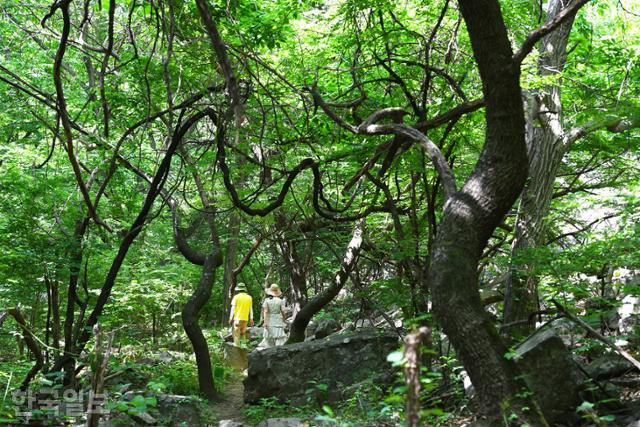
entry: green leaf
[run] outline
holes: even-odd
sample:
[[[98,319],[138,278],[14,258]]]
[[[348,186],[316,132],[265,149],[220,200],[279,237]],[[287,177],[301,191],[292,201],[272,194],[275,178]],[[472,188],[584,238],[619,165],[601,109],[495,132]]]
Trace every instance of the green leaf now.
[[[140,395],[136,395],[131,401],[131,404],[137,407],[145,405],[146,403],[145,397]]]
[[[583,401],[576,409],[576,412],[583,412],[591,410],[595,405],[592,403],[587,401]]]
[[[326,405],[323,405],[322,408],[325,413],[332,417],[336,416],[335,415],[333,410],[330,406]]]
[[[399,366],[403,364],[405,362],[404,355],[403,351],[398,350],[391,353],[387,355],[387,361],[391,363],[392,363],[393,366]]]

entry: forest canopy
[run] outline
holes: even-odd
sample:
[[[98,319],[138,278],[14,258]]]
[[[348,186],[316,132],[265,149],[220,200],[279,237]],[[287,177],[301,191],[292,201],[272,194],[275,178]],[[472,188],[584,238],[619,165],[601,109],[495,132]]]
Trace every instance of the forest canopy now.
[[[373,394],[351,407],[312,405],[302,417],[320,414],[338,425],[394,425],[406,418],[407,424],[452,425],[485,418],[492,425],[554,425],[539,392],[522,378],[523,367],[510,356],[525,338],[561,318],[586,322],[600,337],[584,332],[567,350],[584,365],[608,353],[637,355],[640,318],[640,169],[640,3],[633,0],[548,0],[329,1],[95,0],[0,0],[0,317],[0,387],[5,390],[0,419],[17,423],[9,392],[49,386],[78,391],[106,387],[101,380],[146,355],[166,349],[184,354],[183,362],[151,373],[145,391],[164,380],[163,392],[196,395],[208,402],[224,402],[224,386],[239,382],[221,356],[232,300],[239,282],[247,285],[258,324],[265,288],[274,283],[282,289],[287,306],[287,346],[308,339],[311,326],[330,320],[340,325],[376,318],[400,336],[405,370],[396,374],[396,383]],[[608,421],[607,397],[582,397],[571,411],[579,422]],[[461,374],[463,368],[476,390],[468,406]],[[245,422],[257,421],[260,405],[246,405]]]

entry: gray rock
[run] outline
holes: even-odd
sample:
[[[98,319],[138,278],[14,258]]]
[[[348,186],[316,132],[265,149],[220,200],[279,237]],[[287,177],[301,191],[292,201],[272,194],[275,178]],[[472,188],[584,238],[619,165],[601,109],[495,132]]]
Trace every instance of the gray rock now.
[[[178,395],[166,394],[159,394],[156,396],[159,404],[171,405],[181,403],[192,400],[191,396]]]
[[[297,418],[274,418],[268,419],[263,421],[259,423],[257,427],[300,427],[304,425],[301,419]]]
[[[248,365],[247,350],[236,346],[232,344],[228,343],[224,343],[223,354],[224,359],[231,367],[237,371],[242,371],[246,369]]]
[[[182,425],[195,426],[203,425],[200,405],[197,400],[190,396],[186,396],[165,394],[157,394],[157,406],[155,409],[163,423],[170,422],[166,425],[178,426]]]
[[[221,420],[219,423],[218,427],[243,427],[243,423],[237,421],[231,420]]]
[[[135,425],[135,421],[131,419],[131,417],[124,413],[120,413],[115,416],[108,419],[101,419],[99,422],[99,427],[118,427]],[[86,426],[83,423],[82,426]]]
[[[315,331],[314,335],[316,339],[321,339],[326,337],[340,330],[340,323],[333,319],[324,319],[319,322]]]
[[[157,365],[162,363],[167,364],[180,359],[184,359],[187,357],[184,353],[177,351],[160,351],[148,354],[143,358],[138,360],[138,363],[152,366]]]
[[[251,327],[247,328],[247,331],[251,340],[261,340],[263,337],[263,331],[264,331],[263,327],[259,327],[253,326],[255,327]]]
[[[305,331],[305,340],[310,340],[315,339],[315,332],[318,326],[317,322],[311,321],[310,321]]]
[[[355,330],[355,323],[351,321],[350,321],[346,323],[345,324],[340,332],[342,332],[341,333],[353,331]]]
[[[525,380],[530,388],[535,394],[542,411],[551,425],[574,422],[575,416],[575,409],[582,400],[579,395],[582,379],[577,367],[562,340],[558,337],[553,329],[545,329],[537,332],[530,337],[516,348],[515,361],[524,374]]]
[[[295,403],[302,403],[310,399],[333,401],[342,398],[342,388],[365,380],[375,373],[380,373],[379,382],[388,382],[394,380],[391,366],[386,360],[386,356],[399,346],[397,335],[384,331],[367,329],[348,334],[333,334],[327,338],[271,348],[258,352],[252,352],[249,356],[248,376],[244,381],[244,402],[254,403],[261,398],[276,396],[281,400],[290,400]]]
[[[132,413],[130,414],[131,418],[141,424],[146,425],[153,425],[157,424],[157,420],[149,414],[146,412],[140,412],[138,413]]]
[[[565,345],[569,348],[575,347],[578,342],[578,340],[584,336],[584,331],[576,325],[576,324],[565,318],[561,318],[552,321],[546,326],[551,329],[560,337]]]
[[[403,314],[401,309],[397,308],[386,312],[385,315],[381,315],[375,318],[374,321],[375,327],[384,328],[389,328],[393,330],[399,329],[403,327]]]
[[[197,400],[190,396],[186,396],[166,394],[155,394],[157,401],[157,406],[154,408],[149,408],[149,412],[143,412],[135,414],[123,413],[119,413],[111,418],[100,421],[100,427],[114,427],[138,425],[156,425],[159,423],[163,425],[180,426],[184,425],[196,427],[205,425],[202,420],[201,408]],[[136,395],[132,393],[128,393],[123,396],[125,400],[129,400]]]
[[[474,399],[476,395],[475,390],[475,388],[472,383],[470,378],[467,373],[465,369],[460,372],[461,379],[462,378],[464,391],[466,396],[470,399]]]
[[[125,368],[110,375],[105,381],[105,385],[108,387],[113,387],[120,386],[123,384],[130,384],[126,389],[119,390],[124,393],[131,388],[140,388],[147,384],[150,378],[149,378],[147,373],[133,368]]]
[[[374,327],[374,326],[373,322],[369,319],[357,319],[355,323],[355,328],[357,329],[366,328],[370,328]]]
[[[167,351],[162,351],[155,354],[154,353],[154,357],[161,362],[167,364],[171,363],[175,358],[173,354]]]
[[[633,365],[625,359],[614,353],[610,353],[599,357],[585,367],[586,372],[592,377],[597,380],[601,380],[608,379],[620,376],[634,369]]]

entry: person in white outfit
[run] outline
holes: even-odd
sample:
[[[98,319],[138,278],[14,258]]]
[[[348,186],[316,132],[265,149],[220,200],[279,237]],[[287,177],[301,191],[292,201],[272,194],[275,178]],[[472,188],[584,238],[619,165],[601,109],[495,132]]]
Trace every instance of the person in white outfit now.
[[[262,315],[264,322],[263,342],[261,343],[261,347],[268,348],[283,344],[286,340],[285,327],[285,323],[284,301],[280,298],[282,293],[277,284],[273,284],[265,290],[267,296],[262,305]]]

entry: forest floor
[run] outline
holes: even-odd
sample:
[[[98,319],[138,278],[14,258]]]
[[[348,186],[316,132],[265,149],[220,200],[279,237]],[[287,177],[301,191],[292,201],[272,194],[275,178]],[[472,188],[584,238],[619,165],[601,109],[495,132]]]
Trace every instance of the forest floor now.
[[[214,404],[211,407],[220,420],[230,420],[242,423],[244,422],[244,415],[242,411],[244,404],[244,393],[243,378],[239,376],[236,377],[225,386],[224,393],[222,401]]]

